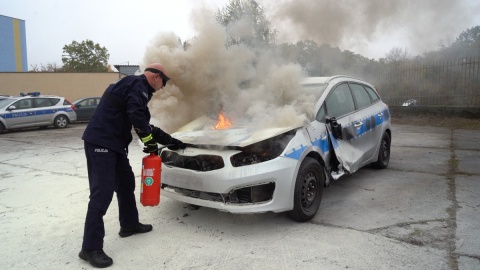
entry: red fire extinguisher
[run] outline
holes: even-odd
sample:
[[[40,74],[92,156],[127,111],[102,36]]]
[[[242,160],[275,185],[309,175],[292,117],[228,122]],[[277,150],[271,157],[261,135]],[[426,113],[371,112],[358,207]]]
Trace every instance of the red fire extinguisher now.
[[[158,155],[154,153],[150,153],[149,155],[145,156],[142,160],[141,188],[140,195],[140,201],[143,206],[155,206],[159,204],[160,200],[161,174],[161,166],[162,160]]]

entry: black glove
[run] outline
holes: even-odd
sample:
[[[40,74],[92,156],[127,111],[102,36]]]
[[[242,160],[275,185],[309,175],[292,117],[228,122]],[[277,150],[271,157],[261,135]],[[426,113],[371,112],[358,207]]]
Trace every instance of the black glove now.
[[[176,151],[174,150],[184,149],[186,148],[186,144],[179,140],[174,138],[173,137],[170,144],[173,144],[167,148],[169,149],[172,150]]]
[[[152,125],[150,125],[153,138],[156,142],[160,144],[165,145],[174,144],[170,141],[172,141],[172,137],[168,134],[159,128]]]
[[[153,138],[152,134],[148,134],[147,136],[141,137],[141,139],[145,146],[143,150],[143,152],[148,153],[154,153],[158,155],[158,150],[159,152],[158,146],[156,142]]]

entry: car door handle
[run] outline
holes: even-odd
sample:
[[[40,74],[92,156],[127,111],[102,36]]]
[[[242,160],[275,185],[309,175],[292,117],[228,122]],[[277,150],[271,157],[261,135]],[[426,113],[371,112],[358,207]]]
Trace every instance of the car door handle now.
[[[355,122],[354,125],[355,128],[360,128],[363,124],[363,122],[359,121],[361,122]]]

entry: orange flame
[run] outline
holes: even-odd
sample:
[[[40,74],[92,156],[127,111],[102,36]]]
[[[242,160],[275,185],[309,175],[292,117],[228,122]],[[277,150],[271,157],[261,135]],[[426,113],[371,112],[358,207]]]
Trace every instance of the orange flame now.
[[[215,127],[215,129],[228,129],[232,125],[230,121],[221,113],[220,113],[218,117],[218,121]]]

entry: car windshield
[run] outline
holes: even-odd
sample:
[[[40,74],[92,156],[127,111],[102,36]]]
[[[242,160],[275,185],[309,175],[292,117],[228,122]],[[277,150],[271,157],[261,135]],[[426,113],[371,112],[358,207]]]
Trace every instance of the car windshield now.
[[[6,98],[4,99],[0,99],[0,109],[5,107],[15,100],[16,99]]]
[[[307,94],[312,95],[314,95],[317,100],[319,99],[322,94],[325,90],[328,84],[326,83],[315,83],[313,84],[303,84],[302,87],[303,91]]]

